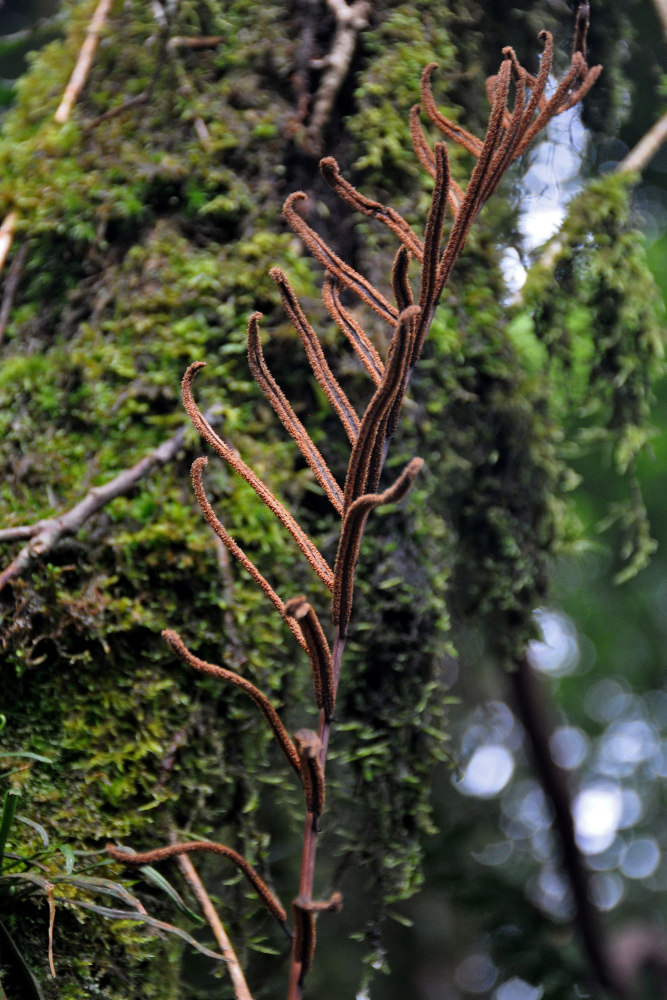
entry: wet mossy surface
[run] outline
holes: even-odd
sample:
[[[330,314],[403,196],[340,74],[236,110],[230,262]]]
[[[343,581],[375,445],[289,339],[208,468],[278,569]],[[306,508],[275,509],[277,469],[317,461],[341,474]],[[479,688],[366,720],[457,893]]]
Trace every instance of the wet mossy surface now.
[[[288,274],[360,408],[370,393],[319,305],[319,273],[281,221],[280,202],[295,186],[307,189],[315,227],[381,288],[388,286],[393,239],[340,210],[316,175],[316,161],[301,148],[291,78],[299,59],[300,8],[242,0],[224,5],[182,0],[166,34],[146,3],[115,5],[83,94],[66,126],[51,121],[94,5],[67,3],[66,34],[37,53],[3,125],[0,147],[0,216],[15,208],[28,250],[14,310],[0,351],[0,518],[9,527],[67,511],[90,490],[133,464],[184,424],[178,382],[191,360],[208,362],[195,387],[203,409],[217,404],[218,427],[334,558],[337,529],[322,497],[251,380],[244,351],[247,316],[260,308],[265,349],[273,371],[339,474],[347,459],[343,440],[284,315],[268,271],[276,263]],[[602,422],[620,466],[629,465],[647,433],[650,372],[658,365],[657,333],[639,309],[650,297],[642,262],[622,251],[626,191],[610,181],[593,190],[567,230],[559,266],[568,270],[568,289],[537,271],[521,308],[509,309],[498,261],[498,242],[515,224],[503,197],[486,209],[447,290],[408,400],[386,482],[415,453],[427,464],[408,507],[372,519],[362,561],[332,764],[328,876],[358,896],[350,926],[376,961],[380,911],[419,887],[421,840],[430,829],[429,773],[447,753],[443,665],[452,652],[449,621],[485,620],[494,657],[509,660],[532,633],[532,609],[545,597],[549,558],[579,531],[569,496],[574,480],[563,446],[564,431]],[[176,459],[106,507],[1,596],[3,750],[43,753],[53,764],[32,762],[10,780],[23,786],[21,812],[74,851],[101,851],[107,839],[141,848],[163,844],[173,825],[190,836],[218,838],[243,851],[288,899],[296,884],[301,809],[297,790],[256,711],[240,692],[192,675],[160,640],[161,628],[176,628],[197,656],[239,669],[269,695],[293,728],[313,721],[306,661],[262,594],[217,552],[192,498],[188,469],[203,447],[190,430]],[[428,207],[428,188],[410,150],[407,119],[424,62],[437,61],[444,112],[462,117],[462,103],[480,132],[485,119],[479,10],[385,3],[364,34],[335,119],[326,137],[350,178],[370,195],[392,203],[419,229]],[[125,999],[141,981],[143,999],[206,996],[175,941],[59,904],[56,920],[57,981],[48,979],[43,893],[2,912],[48,997]],[[206,489],[233,533],[284,597],[305,591],[324,617],[326,599],[275,520],[239,479],[213,460],[206,471]],[[231,933],[254,948],[286,949],[234,874],[205,864]],[[281,969],[254,957],[262,996],[281,993]],[[606,360],[592,367],[594,316],[606,309]],[[169,46],[169,36],[220,35],[220,44],[196,51]],[[142,898],[152,914],[175,921],[169,899],[144,884]],[[619,259],[638,295],[613,309]],[[353,989],[359,970],[333,972],[325,953],[323,970]],[[39,842],[33,828],[12,848],[27,857]],[[453,153],[451,167],[460,181],[470,166],[467,154]],[[387,333],[364,315],[370,333],[382,347]],[[146,99],[103,121],[100,117],[141,95]],[[61,872],[64,855],[53,852],[47,871]],[[457,52],[452,25],[470,33]],[[119,865],[94,869],[120,879]],[[576,395],[563,388],[575,369]],[[6,563],[20,546],[3,548]]]

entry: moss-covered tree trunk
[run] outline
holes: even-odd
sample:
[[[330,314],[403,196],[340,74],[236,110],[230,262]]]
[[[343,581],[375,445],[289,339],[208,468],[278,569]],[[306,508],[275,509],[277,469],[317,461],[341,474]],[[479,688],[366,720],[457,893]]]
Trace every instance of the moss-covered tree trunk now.
[[[332,527],[323,497],[251,382],[244,349],[248,313],[262,310],[271,368],[338,469],[345,466],[326,402],[308,371],[267,270],[279,263],[320,322],[332,357],[354,400],[367,391],[319,302],[318,272],[280,218],[280,202],[296,187],[308,193],[307,215],[339,253],[385,288],[393,255],[389,237],[341,212],[317,174],[317,149],[333,154],[356,184],[422,227],[427,206],[424,177],[410,149],[408,111],[417,98],[422,65],[439,61],[438,96],[444,111],[481,133],[486,114],[484,77],[496,67],[501,43],[534,53],[534,25],[521,22],[512,38],[471,4],[374,3],[323,124],[313,120],[337,26],[325,3],[185,0],[163,7],[135,1],[113,4],[85,87],[65,125],[52,119],[96,4],[66,2],[63,35],[37,53],[3,122],[0,144],[0,215],[14,211],[19,221],[10,260],[24,254],[0,355],[0,519],[7,528],[58,515],[155,449],[184,425],[178,382],[190,361],[208,362],[198,392],[226,437],[326,545]],[[407,897],[420,883],[420,837],[432,828],[428,800],[431,769],[442,758],[449,593],[457,621],[482,621],[495,659],[514,656],[532,634],[531,612],[545,593],[547,560],[571,528],[563,512],[569,473],[558,450],[561,421],[607,379],[602,418],[619,437],[619,465],[631,460],[646,420],[644,387],[655,344],[652,320],[641,314],[642,350],[621,394],[606,376],[634,351],[630,334],[609,347],[609,362],[591,375],[589,334],[581,321],[568,341],[553,330],[555,309],[542,286],[510,327],[497,246],[514,229],[510,198],[499,197],[475,231],[433,330],[392,461],[422,453],[431,472],[415,503],[387,517],[367,541],[342,697],[322,890],[335,877],[347,900],[312,978],[313,995],[349,996],[359,987],[362,955],[381,966],[380,917],[385,904]],[[117,905],[72,875],[121,878],[122,868],[105,860],[106,840],[148,847],[164,842],[173,830],[223,840],[241,850],[287,899],[296,889],[299,843],[299,800],[282,760],[243,694],[191,675],[159,637],[163,627],[176,627],[199,657],[239,669],[271,695],[289,722],[302,723],[309,670],[290,633],[239,567],[217,550],[192,500],[188,469],[202,445],[188,430],[170,462],[151,471],[0,591],[3,753],[30,752],[50,759],[0,758],[6,778],[22,789],[19,811],[34,825],[15,825],[8,848],[31,859],[15,871],[64,880],[55,893],[78,904]],[[44,885],[17,880],[0,887],[0,918],[33,970],[44,997],[162,1000],[232,995],[228,982],[211,980],[213,963],[184,951],[182,942],[57,901],[54,938],[55,980],[48,975],[48,905]],[[211,462],[206,485],[225,521],[273,584],[291,594],[314,589],[281,531],[249,489],[227,470]],[[286,945],[233,874],[208,862],[204,870],[234,941],[242,940],[259,995],[282,996]],[[572,290],[590,312],[604,298],[608,327],[629,322],[599,286]],[[175,920],[169,893],[146,882],[140,896],[152,915]],[[552,388],[575,358],[580,378],[576,402]],[[0,959],[0,979],[19,975],[12,956]],[[612,225],[624,229],[623,191],[611,188],[619,208]],[[454,151],[453,172],[465,176],[469,157]],[[3,546],[3,566],[22,549],[19,541]]]

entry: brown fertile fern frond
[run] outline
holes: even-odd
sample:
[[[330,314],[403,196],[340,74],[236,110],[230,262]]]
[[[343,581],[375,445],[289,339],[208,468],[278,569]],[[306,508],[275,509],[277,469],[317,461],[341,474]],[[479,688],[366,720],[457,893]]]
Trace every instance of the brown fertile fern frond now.
[[[342,515],[343,505],[343,496],[342,491],[321,454],[313,442],[278,385],[273,378],[264,360],[259,334],[258,321],[263,314],[256,312],[250,316],[248,331],[248,354],[251,371],[255,380],[264,393],[285,428],[296,442],[305,459],[327,496],[338,513]]]
[[[238,687],[251,697],[264,716],[286,758],[299,777],[302,778],[299,755],[277,713],[267,698],[251,682],[232,671],[200,659],[189,651],[175,630],[165,629],[162,635],[179,657],[195,669]]]
[[[203,438],[252,488],[292,536],[316,575],[332,593],[332,619],[337,632],[331,648],[315,611],[303,594],[284,603],[221,523],[206,496],[201,477],[206,458],[194,462],[192,476],[197,501],[211,528],[271,601],[311,660],[315,701],[320,713],[318,732],[298,729],[292,741],[268,699],[252,684],[234,672],[203,661],[190,652],[174,630],[162,633],[179,657],[194,668],[240,687],[256,702],[303,787],[306,812],[299,893],[292,906],[295,930],[287,1000],[301,1000],[304,976],[311,967],[315,943],[315,913],[340,907],[341,897],[336,892],[327,903],[312,902],[318,822],[326,801],[324,772],[339,675],[352,606],[356,566],[366,522],[373,508],[400,500],[410,488],[424,462],[414,457],[390,488],[377,492],[390,440],[395,430],[411,373],[420,356],[438,301],[480,209],[498,186],[507,169],[551,119],[579,102],[600,75],[601,67],[588,68],[585,58],[586,18],[580,14],[571,66],[549,97],[546,92],[553,54],[552,35],[543,31],[544,51],[536,77],[521,67],[512,48],[506,48],[498,74],[487,81],[491,109],[484,139],[479,139],[439,112],[430,86],[435,63],[427,65],[421,77],[421,103],[410,111],[410,132],[417,159],[435,181],[423,237],[419,237],[397,211],[363,195],[342,176],[335,160],[327,156],[320,164],[324,178],[347,205],[390,228],[400,242],[390,279],[395,305],[329,247],[304,219],[306,194],[295,191],[284,204],[284,218],[326,270],[323,292],[324,307],[351,345],[375,388],[360,418],[327,363],[320,342],[284,273],[276,267],[269,274],[277,285],[288,317],[300,337],[311,369],[339,419],[351,446],[344,489],[340,485],[265,364],[259,336],[259,312],[251,315],[248,328],[248,354],[252,374],[305,459],[342,522],[334,570],[286,508],[203,416],[194,400],[191,385],[204,362],[196,362],[187,369],[182,383],[184,407]],[[223,845],[196,842],[130,856],[110,847],[111,855],[131,864],[148,863],[188,851],[211,850],[231,858],[251,881],[271,911],[284,926],[285,912],[260,878],[242,857]],[[354,314],[341,303],[341,288],[350,291],[393,329],[390,345],[384,362]],[[477,160],[464,191],[450,176],[447,149],[443,140],[431,147],[420,120],[421,111],[443,137],[462,146]],[[409,275],[411,263],[419,273],[419,293],[415,298]],[[447,207],[452,215],[448,235],[444,235]],[[514,103],[507,107],[511,89]]]
[[[195,362],[187,368],[182,381],[182,391],[184,406],[190,418],[202,436],[227,463],[254,489],[257,494],[287,529],[316,573],[329,589],[333,587],[333,576],[330,568],[317,548],[300,527],[292,516],[277,499],[271,491],[254,473],[227,442],[220,438],[196,405],[192,392],[192,384],[198,371],[206,366],[206,362]]]
[[[324,710],[325,717],[330,720],[332,716],[335,699],[335,686],[332,656],[324,631],[316,614],[304,595],[289,599],[285,606],[285,614],[297,624],[301,632],[311,663],[316,707]]]
[[[271,601],[292,631],[295,637],[302,647],[307,650],[307,646],[300,629],[295,624],[293,618],[286,613],[286,607],[276,592],[258,570],[246,554],[226,530],[211,507],[203,487],[202,473],[208,462],[208,457],[201,457],[195,460],[191,468],[191,476],[196,499],[210,527],[228,550],[246,570],[262,591]]]
[[[129,853],[111,844],[106,844],[106,849],[110,856],[117,860],[130,865],[150,865],[179,855],[191,853],[213,853],[226,857],[234,863],[254,887],[267,908],[290,936],[286,923],[287,915],[279,901],[256,871],[243,856],[230,847],[216,842],[202,841],[192,841],[193,842],[178,843],[144,852]]]

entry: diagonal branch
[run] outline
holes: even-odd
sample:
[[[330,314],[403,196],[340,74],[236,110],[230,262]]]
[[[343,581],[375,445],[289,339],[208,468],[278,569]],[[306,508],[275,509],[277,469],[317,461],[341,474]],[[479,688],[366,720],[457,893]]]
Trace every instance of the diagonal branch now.
[[[62,124],[68,120],[71,110],[86,82],[99,41],[100,35],[112,6],[113,0],[99,0],[89,26],[75,65],[59,105],[55,113],[54,118],[57,123]]]
[[[130,468],[124,471],[103,485],[94,488],[78,503],[68,511],[56,517],[39,520],[31,525],[0,530],[0,541],[13,541],[27,538],[32,539],[0,575],[0,591],[11,581],[23,575],[32,565],[50,552],[63,537],[75,534],[89,518],[116,497],[127,494],[152,469],[166,464],[174,458],[183,444],[186,429],[185,425],[172,436]],[[214,419],[213,414],[209,413],[206,419]]]
[[[252,1000],[243,972],[237,957],[218,914],[195,868],[187,854],[177,854],[177,863],[184,878],[195,896],[216,940],[227,965],[227,969],[233,985],[235,1000]],[[171,836],[172,844],[177,843],[173,832]]]

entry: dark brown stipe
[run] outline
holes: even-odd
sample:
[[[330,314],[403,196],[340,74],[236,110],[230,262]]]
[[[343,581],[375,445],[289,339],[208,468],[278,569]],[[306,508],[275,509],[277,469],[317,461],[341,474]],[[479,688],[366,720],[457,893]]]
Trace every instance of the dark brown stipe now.
[[[310,729],[299,729],[294,735],[293,741],[299,756],[303,784],[305,792],[306,810],[313,815],[313,823],[316,828],[317,819],[323,814],[325,802],[325,783],[324,774],[320,758],[322,746],[319,736]]]
[[[128,853],[111,844],[106,845],[107,853],[116,860],[127,865],[150,865],[180,855],[198,852],[208,852],[224,856],[233,862],[241,871],[256,890],[267,908],[286,931],[287,914],[276,897],[254,869],[241,854],[227,846],[216,842],[202,841],[193,841],[174,844],[146,852]]]
[[[304,192],[297,191],[286,200],[283,211],[290,227],[301,237],[308,248],[319,261],[325,269],[329,271],[356,294],[387,322],[392,326],[396,324],[397,316],[396,310],[369,281],[340,259],[302,218],[293,207],[295,202],[308,198]]]
[[[384,365],[375,348],[360,325],[341,304],[338,284],[327,271],[323,285],[322,297],[325,306],[331,317],[347,338],[357,355],[376,385],[380,383],[384,370]]]
[[[390,411],[397,399],[397,395],[404,380],[405,371],[411,354],[412,342],[411,332],[413,319],[419,314],[419,306],[412,306],[402,312],[389,348],[384,376],[368,406],[361,424],[358,437],[353,447],[348,467],[344,493],[345,509],[366,490],[367,475],[382,419]],[[384,441],[378,443],[381,449]]]
[[[335,699],[335,687],[332,657],[324,632],[317,616],[312,607],[307,601],[304,595],[289,599],[285,606],[285,612],[301,629],[311,663],[316,704],[318,708],[323,709],[327,721],[331,721]]]
[[[163,631],[162,635],[174,651],[182,660],[195,669],[208,675],[233,684],[241,689],[253,700],[264,716],[287,759],[299,777],[302,778],[299,756],[290,738],[277,713],[266,697],[251,682],[234,672],[198,658],[187,649],[177,632],[168,629]]]
[[[341,175],[336,160],[332,157],[326,157],[320,161],[320,169],[325,179],[332,189],[350,206],[368,217],[376,218],[390,229],[405,245],[417,259],[421,261],[423,249],[421,242],[404,218],[391,207],[387,207],[378,202],[364,196]]]
[[[267,398],[285,428],[295,441],[305,459],[328,498],[338,513],[342,515],[343,503],[343,494],[330,469],[267,367],[262,351],[258,325],[262,313],[256,312],[250,316],[248,331],[248,354],[251,371],[255,380]]]
[[[280,268],[274,267],[269,272],[271,278],[278,286],[285,311],[301,339],[311,367],[316,378],[330,403],[338,415],[351,443],[355,441],[359,425],[359,418],[346,395],[335,378],[327,362],[317,335],[308,321],[286,276]]]
[[[372,509],[383,504],[397,502],[407,493],[423,465],[423,459],[416,457],[411,460],[393,485],[380,494],[369,494],[358,498],[350,507],[344,519],[335,567],[335,584],[332,603],[332,616],[334,624],[339,628],[342,636],[346,634],[352,607],[354,580],[354,574],[366,521]]]
[[[434,62],[427,65],[422,72],[421,83],[421,99],[424,110],[428,117],[444,135],[454,141],[477,158],[482,152],[483,144],[478,138],[454,122],[442,115],[435,103],[431,88],[430,80],[433,70],[437,68],[438,64]]]
[[[318,913],[329,911],[337,912],[342,907],[342,895],[336,891],[327,902],[314,902],[302,896],[297,897],[292,904],[294,923],[293,955],[296,962],[300,964],[301,969],[299,982],[302,986],[305,975],[311,970],[316,944],[315,918]]]
[[[447,202],[447,195],[449,184],[449,164],[446,144],[438,141],[433,149],[436,166],[435,186],[425,228],[424,241],[424,259],[421,274],[421,283],[419,299],[421,314],[418,323],[413,350],[410,360],[410,368],[415,364],[420,354],[440,292],[438,284],[438,272],[440,261],[440,249]],[[398,414],[393,422],[394,428]]]
[[[410,256],[405,247],[400,247],[395,258],[392,270],[392,286],[399,310],[399,313],[413,305],[414,301],[411,285],[410,287],[408,272],[409,268]]]
[[[207,365],[203,362],[195,362],[187,368],[182,381],[182,390],[184,406],[188,415],[201,435],[213,448],[255,491],[260,498],[281,522],[292,536],[315,572],[326,586],[331,589],[333,585],[333,576],[330,568],[319,551],[287,510],[277,499],[269,489],[254,473],[227,442],[216,433],[197,406],[192,393],[192,385],[197,372]]]
[[[386,453],[386,440],[394,435],[397,426],[410,372],[409,360],[403,374],[402,382],[391,410],[387,412],[379,428],[376,440],[380,446],[374,448],[369,468],[367,491],[375,491],[378,486]],[[397,253],[392,270],[392,287],[400,312],[414,305],[412,289],[409,282],[408,272],[410,259],[409,254],[405,247],[401,247]],[[423,312],[419,319],[413,319],[412,342],[420,324],[424,322]]]
[[[296,624],[293,618],[288,617],[285,612],[285,604],[220,521],[211,506],[204,490],[202,476],[203,470],[208,464],[208,458],[200,457],[194,461],[191,470],[191,477],[196,498],[199,506],[208,524],[227,549],[249,574],[263,592],[274,605],[290,629],[301,646],[307,651],[305,640],[301,631]]]

